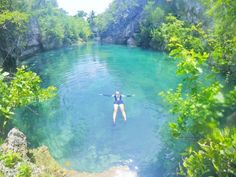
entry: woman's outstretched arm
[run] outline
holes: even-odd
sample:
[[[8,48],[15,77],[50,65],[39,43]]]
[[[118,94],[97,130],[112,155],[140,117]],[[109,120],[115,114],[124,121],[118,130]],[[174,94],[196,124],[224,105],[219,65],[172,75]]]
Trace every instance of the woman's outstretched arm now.
[[[104,94],[100,93],[99,95],[103,96],[112,97],[115,95],[113,94]]]
[[[125,95],[122,94],[122,97],[131,97],[135,96],[135,94],[131,94]]]

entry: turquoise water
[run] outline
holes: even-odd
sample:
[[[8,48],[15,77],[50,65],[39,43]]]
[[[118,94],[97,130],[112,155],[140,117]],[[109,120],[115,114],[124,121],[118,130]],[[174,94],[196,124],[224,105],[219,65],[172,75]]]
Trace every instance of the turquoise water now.
[[[81,171],[92,172],[99,172],[107,169],[115,165],[127,165],[133,170],[137,171],[139,176],[148,177],[160,175],[153,164],[156,160],[155,158],[162,146],[159,130],[170,116],[161,98],[158,93],[177,86],[178,80],[175,74],[175,63],[169,59],[166,54],[136,48],[132,48],[116,45],[107,45],[92,44],[81,46],[75,46],[58,50],[51,51],[39,54],[24,62],[31,69],[39,74],[43,81],[43,86],[53,85],[58,88],[58,94],[56,98],[42,104],[30,106],[34,111],[27,109],[20,109],[16,115],[14,123],[25,132],[33,148],[40,145],[44,145],[48,146],[51,153],[58,161],[64,167]],[[112,126],[113,99],[108,97],[100,96],[99,93],[112,94],[115,90],[119,90],[124,94],[135,94],[135,97],[123,98],[127,115],[127,124],[124,123],[120,112],[118,113],[116,126]]]

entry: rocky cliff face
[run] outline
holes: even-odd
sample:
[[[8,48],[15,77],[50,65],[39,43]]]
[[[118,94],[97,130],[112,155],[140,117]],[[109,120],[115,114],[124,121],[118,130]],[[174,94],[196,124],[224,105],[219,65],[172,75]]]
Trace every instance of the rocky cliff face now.
[[[135,36],[139,31],[139,27],[141,20],[142,16],[143,8],[147,2],[146,0],[137,0],[137,2],[135,6],[129,7],[121,12],[117,11],[119,12],[113,16],[116,18],[114,22],[109,24],[105,31],[104,31],[100,34],[101,40],[102,42],[111,43],[134,45],[135,45],[135,41],[134,40]],[[123,3],[122,0],[117,0],[117,7],[118,5]]]
[[[42,39],[42,37],[38,20],[37,16],[32,16],[29,21],[27,25],[27,29],[24,38],[23,36],[25,45],[21,50],[21,53],[20,58],[23,58],[28,57],[43,50],[48,50],[59,47],[63,46],[63,44],[59,43],[53,39],[51,38],[46,39]],[[36,0],[33,5],[32,9],[36,11],[42,9],[47,8],[47,6],[51,6],[56,8],[58,7],[57,0]]]
[[[30,56],[36,53],[41,51],[42,49],[42,47],[40,33],[39,26],[36,17],[32,17],[29,21],[28,25],[27,26],[27,30],[25,37],[26,42],[25,40],[26,45],[24,49],[22,49],[21,57],[25,57]]]
[[[5,23],[0,29],[0,65],[11,72],[11,68],[16,68],[17,59],[28,57],[43,50],[47,50],[55,48],[62,47],[63,43],[57,41],[53,38],[48,37],[47,39],[42,39],[42,35],[41,33],[37,15],[32,15],[29,20],[23,33],[22,28],[18,29],[13,23]],[[36,0],[32,6],[30,11],[40,11],[49,7],[57,8],[57,0]]]
[[[31,56],[36,53],[43,51],[61,47],[63,46],[63,42],[61,41],[57,41],[56,39],[49,36],[47,38],[43,39],[41,34],[40,29],[38,22],[37,17],[31,17],[27,25],[27,31],[24,38],[25,42],[24,40],[25,45],[24,48],[21,49],[21,53],[20,58],[25,58]]]
[[[136,35],[140,32],[140,25],[144,17],[144,13],[143,13],[145,5],[147,4],[147,0],[136,0],[136,6],[126,9],[126,11],[120,12],[114,15],[115,19],[114,22],[110,23],[107,27],[100,35],[102,42],[111,43],[123,44],[132,45],[136,45],[135,39]],[[172,13],[184,20],[188,21],[192,23],[198,23],[200,18],[202,18],[203,13],[203,9],[201,5],[197,1],[185,0],[155,0],[156,4],[164,8],[168,9],[167,11]],[[114,0],[118,3],[125,3],[121,0]]]
[[[201,21],[199,20],[204,18],[204,10],[200,3],[196,0],[169,0],[167,2],[171,8],[174,14],[175,14],[183,20],[188,21],[188,22],[196,24],[200,22]]]

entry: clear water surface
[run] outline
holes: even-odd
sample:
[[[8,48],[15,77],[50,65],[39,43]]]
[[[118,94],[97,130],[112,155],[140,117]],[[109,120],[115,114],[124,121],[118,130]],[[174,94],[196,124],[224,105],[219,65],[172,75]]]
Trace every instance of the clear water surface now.
[[[164,104],[158,93],[176,87],[179,81],[175,74],[175,63],[168,58],[166,54],[135,48],[129,48],[124,46],[114,45],[89,44],[91,45],[75,46],[43,53],[37,55],[24,62],[32,70],[38,73],[41,77],[43,81],[43,86],[53,85],[58,88],[58,96],[53,100],[37,105],[32,105],[34,112],[26,108],[18,111],[14,120],[15,125],[22,129],[27,136],[32,146],[47,145],[51,153],[58,161],[61,165],[67,168],[81,171],[92,172],[99,172],[107,169],[115,165],[128,165],[131,169],[136,170],[141,177],[156,177],[158,174],[153,163],[162,145],[159,130],[169,116]],[[101,96],[98,93],[113,94],[116,90],[120,90],[124,94],[135,94],[135,97],[123,98],[127,115],[127,124],[124,123],[120,112],[118,113],[116,126],[112,126],[113,98]]]

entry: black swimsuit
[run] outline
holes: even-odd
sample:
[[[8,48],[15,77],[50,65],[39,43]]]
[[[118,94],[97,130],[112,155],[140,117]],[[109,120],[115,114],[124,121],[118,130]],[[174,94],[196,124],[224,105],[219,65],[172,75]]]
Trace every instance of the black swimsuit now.
[[[119,104],[117,105],[124,104],[122,100],[122,96],[120,94],[119,96],[115,95],[114,96],[115,99],[114,104]]]

